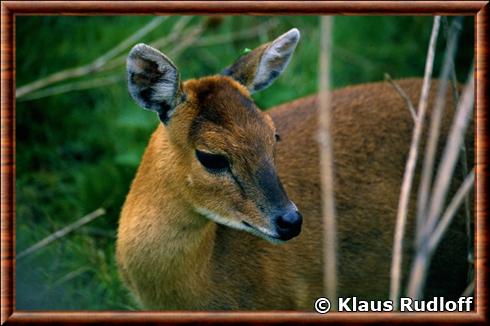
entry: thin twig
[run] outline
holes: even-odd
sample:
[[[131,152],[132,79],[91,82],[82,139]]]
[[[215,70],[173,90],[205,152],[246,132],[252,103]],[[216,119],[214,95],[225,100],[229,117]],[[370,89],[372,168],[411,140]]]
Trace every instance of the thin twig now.
[[[51,291],[55,290],[60,286],[72,280],[90,270],[90,268],[86,266],[83,266],[74,271],[70,272],[54,282],[48,287],[43,291],[39,293],[36,293],[36,297],[41,298],[45,298]]]
[[[16,98],[20,98],[25,95],[41,88],[43,88],[54,83],[62,81],[66,79],[78,77],[100,70],[105,64],[108,61],[145,35],[152,31],[162,23],[167,17],[156,17],[146,25],[135,33],[101,56],[90,63],[86,65],[57,72],[41,79],[18,88],[16,91]]]
[[[473,292],[474,293],[475,284],[475,280],[473,278],[472,281],[471,281],[463,292],[461,296],[464,297],[470,296]]]
[[[168,34],[168,36],[162,37],[151,42],[150,43],[151,46],[157,48],[163,48],[179,39],[183,35],[188,34],[190,30],[194,30],[197,28],[201,28],[202,24],[201,22],[198,26],[199,27],[193,26],[188,29],[184,29],[192,19],[192,16],[183,16],[176,22],[172,29]]]
[[[435,180],[431,195],[431,201],[428,212],[428,216],[424,234],[430,234],[437,222],[438,217],[443,206],[451,178],[447,178],[453,173],[460,150],[461,143],[464,141],[464,135],[472,112],[474,100],[474,90],[473,69],[472,67],[468,83],[462,96],[455,116],[442,158],[438,168],[438,172]]]
[[[467,175],[467,176],[462,184],[454,196],[446,209],[434,231],[431,235],[429,241],[429,250],[431,253],[435,251],[443,236],[464,199],[469,197],[468,194],[472,187],[474,183],[474,169]]]
[[[464,205],[464,209],[466,221],[467,244],[468,258],[468,279],[471,280],[473,279],[474,267],[474,243],[473,245],[474,233],[471,221],[472,217],[471,215],[470,200],[470,196],[465,197]],[[455,70],[454,59],[451,62],[451,79],[453,106],[456,109],[459,99],[458,83]],[[468,162],[466,144],[462,143],[460,160],[462,177],[465,178],[468,174]],[[449,36],[449,26],[447,16],[442,18],[446,40]],[[459,28],[463,28],[460,25]]]
[[[424,76],[422,91],[418,107],[417,118],[412,136],[412,140],[406,165],[401,189],[397,214],[393,251],[391,270],[390,299],[394,304],[394,309],[397,309],[399,300],[401,279],[401,275],[402,253],[408,203],[416,164],[418,153],[418,148],[422,131],[427,105],[435,54],[436,42],[440,24],[440,16],[435,16],[429,44],[426,62]]]
[[[63,237],[80,227],[84,225],[105,214],[105,209],[100,208],[81,218],[75,222],[53,233],[25,250],[24,250],[16,255],[17,261],[39,250],[48,245],[54,241]]]
[[[453,94],[453,99],[455,109],[459,100],[458,84],[456,74],[454,61],[452,58],[450,63],[451,67],[451,82]],[[446,16],[442,16],[442,20],[444,28],[444,32],[446,39],[449,39],[450,35],[451,35],[449,27],[448,20]],[[462,22],[464,18],[463,16],[458,18],[453,21],[454,24],[456,20],[456,24],[455,26],[458,30],[458,31],[462,29]]]
[[[337,301],[337,281],[336,232],[335,201],[333,193],[333,153],[330,135],[330,114],[331,106],[330,82],[329,78],[330,70],[330,55],[332,31],[332,18],[328,16],[322,16],[321,21],[320,61],[319,74],[319,126],[318,135],[320,146],[320,162],[322,189],[324,246],[323,250],[324,252],[323,262],[324,266],[324,281],[325,293],[332,303],[332,309],[337,309],[335,302]]]
[[[456,53],[459,33],[455,26],[458,20],[454,20],[451,29],[449,40],[448,40],[444,57],[443,66],[438,85],[438,89],[434,107],[432,111],[428,140],[426,145],[420,184],[418,192],[417,209],[416,244],[418,247],[423,236],[422,230],[426,222],[427,204],[429,200],[428,196],[431,182],[433,175],[433,171],[442,118],[446,102],[449,78],[453,58]]]
[[[392,80],[391,76],[387,73],[384,74],[385,80],[386,80],[392,85],[399,94],[405,101],[414,121],[414,124],[417,120],[417,116],[412,102],[410,98],[396,82]]]
[[[70,272],[52,283],[48,291],[50,291],[79,276],[90,270],[90,268],[86,266],[82,266],[82,267]]]
[[[131,46],[136,42],[160,25],[169,16],[161,16],[155,18],[142,28],[132,35],[120,43],[115,47],[111,50],[95,60],[93,64],[97,67],[102,67],[105,63]]]
[[[168,52],[169,56],[174,57],[176,57],[186,49],[192,45],[203,32],[204,30],[204,25],[202,22],[198,25],[191,31],[181,40],[180,39],[179,43]]]
[[[175,23],[172,29],[167,36],[162,37],[148,43],[153,47],[158,49],[162,49],[169,44],[175,41],[194,28],[194,27],[184,30],[183,29],[192,18],[191,16],[183,16]],[[100,71],[106,71],[121,67],[126,63],[127,53],[124,54],[108,62]]]
[[[125,79],[125,76],[122,74],[116,74],[110,76],[68,83],[63,84],[46,88],[36,92],[31,93],[19,99],[19,102],[33,100],[55,95],[57,95],[73,91],[83,90],[105,86],[110,85],[116,83]]]

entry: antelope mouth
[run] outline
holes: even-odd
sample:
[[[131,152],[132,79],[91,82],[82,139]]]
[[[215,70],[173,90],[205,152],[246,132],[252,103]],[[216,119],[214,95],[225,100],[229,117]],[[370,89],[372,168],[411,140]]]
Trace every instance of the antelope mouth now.
[[[261,228],[259,228],[245,221],[242,221],[242,224],[246,227],[246,231],[253,234],[274,244],[281,244],[286,242],[287,241],[281,239],[277,236],[273,235],[268,232],[267,232]]]
[[[200,214],[212,221],[218,224],[235,229],[247,232],[263,239],[274,244],[281,244],[287,241],[279,238],[279,235],[270,233],[270,231],[260,227],[254,226],[247,222],[242,220],[241,222],[237,221],[232,221],[232,219],[224,217],[205,208],[195,206],[195,211]]]

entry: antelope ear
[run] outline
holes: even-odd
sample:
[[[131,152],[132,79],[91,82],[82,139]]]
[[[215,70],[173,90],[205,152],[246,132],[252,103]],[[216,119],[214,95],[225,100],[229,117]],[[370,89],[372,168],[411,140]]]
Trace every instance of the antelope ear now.
[[[127,59],[128,86],[129,92],[133,98],[139,105],[145,109],[155,111],[163,123],[167,124],[174,111],[175,107],[179,104],[183,95],[180,84],[180,78],[178,70],[172,61],[159,51],[145,44],[137,44],[131,50]]]
[[[264,89],[272,84],[275,79],[284,71],[290,61],[300,37],[300,33],[298,29],[294,28],[280,36],[272,42],[264,44],[238,59],[235,63],[225,69],[221,74],[230,76],[248,88],[251,93]]]

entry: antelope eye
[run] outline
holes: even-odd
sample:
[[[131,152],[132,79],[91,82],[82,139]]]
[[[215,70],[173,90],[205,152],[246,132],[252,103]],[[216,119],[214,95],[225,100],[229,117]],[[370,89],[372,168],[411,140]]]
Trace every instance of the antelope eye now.
[[[225,156],[218,154],[213,154],[201,151],[196,149],[196,156],[199,162],[207,169],[211,172],[222,172],[229,169],[230,165],[228,160]]]
[[[275,135],[275,139],[277,143],[278,142],[282,140],[281,139],[280,135],[276,133]]]

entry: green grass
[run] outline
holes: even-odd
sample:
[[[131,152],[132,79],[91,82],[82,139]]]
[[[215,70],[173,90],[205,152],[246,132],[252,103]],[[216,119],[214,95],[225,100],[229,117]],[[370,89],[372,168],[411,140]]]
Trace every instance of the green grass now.
[[[119,212],[150,134],[158,123],[155,115],[139,109],[127,93],[125,81],[110,85],[28,101],[18,101],[16,109],[16,174],[16,249],[20,252],[48,235],[100,207],[107,209],[106,215],[17,262],[16,271],[16,309],[132,309],[136,307],[118,277],[114,254],[114,246]],[[382,80],[386,71],[396,78],[422,75],[432,21],[431,17],[339,17],[335,19],[332,73],[332,83],[335,88],[351,84]],[[17,87],[59,71],[91,62],[150,21],[153,17],[36,17],[20,16],[16,18],[17,66]],[[318,17],[279,17],[279,25],[273,30],[251,39],[212,46],[187,49],[174,59],[184,79],[218,73],[248,48],[254,48],[293,27],[300,28],[302,38],[290,66],[274,85],[254,97],[259,107],[266,108],[303,96],[315,93],[317,88],[318,46],[319,42]],[[473,56],[473,19],[467,18],[456,63],[459,80],[464,80]],[[204,36],[228,33],[245,29],[264,21],[270,17],[225,17],[217,26],[211,25],[206,28]],[[146,42],[167,34],[179,17],[172,17],[140,41]],[[443,51],[445,37],[441,34],[438,47],[439,52]],[[190,24],[197,24],[202,18],[195,17]],[[115,72],[123,76],[125,71],[121,68]],[[436,64],[436,77],[439,67],[439,58]]]

